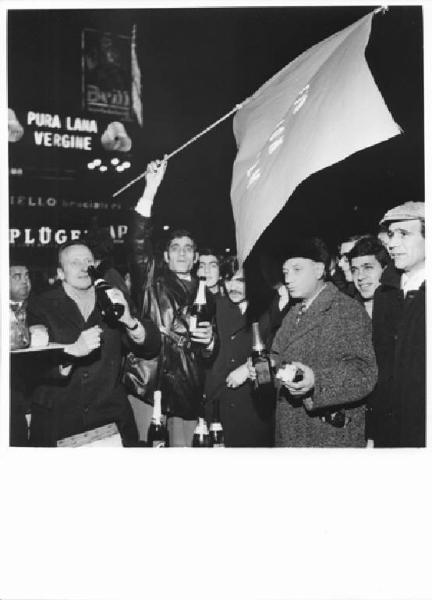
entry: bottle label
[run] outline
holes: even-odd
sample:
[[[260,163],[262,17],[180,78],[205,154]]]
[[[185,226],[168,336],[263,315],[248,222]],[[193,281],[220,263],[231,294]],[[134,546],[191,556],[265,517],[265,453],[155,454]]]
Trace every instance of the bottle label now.
[[[267,384],[272,382],[272,375],[271,370],[269,364],[266,359],[261,361],[257,361],[254,366],[255,366],[256,373],[257,377],[257,381],[259,385]]]
[[[213,443],[212,447],[215,448],[223,448],[226,446],[222,443]]]

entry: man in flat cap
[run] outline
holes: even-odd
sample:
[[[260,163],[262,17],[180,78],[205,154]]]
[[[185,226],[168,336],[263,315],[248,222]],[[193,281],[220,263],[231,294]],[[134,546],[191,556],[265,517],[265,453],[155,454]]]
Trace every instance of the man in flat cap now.
[[[360,303],[339,291],[329,279],[330,255],[325,245],[318,237],[294,243],[286,252],[283,267],[284,278],[292,304],[275,337],[272,348],[272,353],[280,382],[276,411],[275,445],[294,447],[365,447],[365,398],[374,388],[377,376],[377,368],[372,343],[370,319]],[[292,378],[292,364],[300,370],[296,377]]]
[[[375,292],[373,320],[373,339],[379,369],[378,384],[371,403],[371,436],[376,447],[424,447],[426,442],[425,427],[426,420],[425,409],[425,232],[424,202],[407,202],[388,211],[379,223],[387,225],[388,235],[388,251],[399,274],[399,279],[389,281],[384,273],[380,288]]]

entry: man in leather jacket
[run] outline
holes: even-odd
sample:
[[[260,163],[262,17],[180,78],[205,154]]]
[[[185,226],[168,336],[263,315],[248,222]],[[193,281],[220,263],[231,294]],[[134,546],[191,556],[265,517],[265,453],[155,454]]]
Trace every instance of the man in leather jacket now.
[[[150,316],[162,333],[162,348],[157,367],[153,373],[143,398],[138,399],[129,397],[133,408],[142,440],[150,422],[154,389],[161,389],[163,409],[167,416],[167,424],[171,446],[191,446],[194,431],[202,406],[204,371],[205,360],[211,356],[215,345],[215,338],[212,324],[208,321],[193,329],[189,328],[189,313],[196,295],[198,283],[191,271],[198,258],[195,242],[187,231],[175,231],[168,241],[164,254],[164,269],[155,270],[155,260],[151,236],[152,230],[151,213],[154,197],[166,170],[166,161],[154,161],[147,168],[145,189],[133,212],[129,229],[132,294],[143,315]],[[208,305],[213,308],[214,302],[210,293],[206,291]]]

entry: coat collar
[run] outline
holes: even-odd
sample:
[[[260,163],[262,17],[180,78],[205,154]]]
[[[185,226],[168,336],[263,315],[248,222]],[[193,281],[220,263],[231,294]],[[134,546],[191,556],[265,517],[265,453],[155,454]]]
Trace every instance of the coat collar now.
[[[402,272],[396,269],[393,265],[389,265],[385,270],[382,276],[381,283],[381,289],[385,290],[390,289],[396,289],[397,291],[401,291],[401,282]],[[419,289],[424,292],[426,288],[426,282],[424,281],[421,285]]]
[[[393,264],[390,264],[384,271],[382,275],[381,282],[381,288],[393,288],[399,290],[400,288],[401,272],[396,269]]]
[[[81,328],[87,323],[94,319],[95,310],[93,310],[86,322],[74,300],[67,295],[62,285],[59,286],[53,289],[49,293],[49,298],[51,303],[55,305],[55,310],[63,315],[63,318],[78,327]]]

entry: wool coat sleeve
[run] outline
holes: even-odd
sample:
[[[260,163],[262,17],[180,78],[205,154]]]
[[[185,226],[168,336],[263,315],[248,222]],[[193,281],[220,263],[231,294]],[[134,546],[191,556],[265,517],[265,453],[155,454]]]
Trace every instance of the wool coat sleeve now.
[[[371,322],[366,312],[359,304],[353,302],[339,305],[337,318],[332,320],[337,335],[329,336],[329,347],[327,351],[335,356],[335,360],[331,361],[332,365],[324,364],[314,368],[315,382],[312,398],[315,409],[336,405],[354,403],[363,399],[373,390],[377,380],[377,366],[372,341]]]

